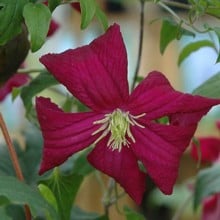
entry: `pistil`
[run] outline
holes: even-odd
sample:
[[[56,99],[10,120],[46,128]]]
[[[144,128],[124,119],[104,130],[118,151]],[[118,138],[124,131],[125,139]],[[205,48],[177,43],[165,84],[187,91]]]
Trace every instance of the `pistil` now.
[[[135,116],[132,115],[128,112],[124,112],[119,109],[117,109],[111,113],[107,114],[104,115],[106,116],[102,119],[94,122],[94,124],[100,124],[101,126],[96,131],[91,134],[95,135],[101,132],[103,132],[101,134],[95,142],[94,144],[98,143],[98,142],[110,133],[110,135],[109,139],[107,143],[107,146],[113,150],[117,150],[120,152],[123,146],[125,146],[129,147],[130,143],[131,142],[127,139],[129,138],[133,143],[135,143],[135,139],[131,132],[130,127],[131,126],[137,126],[143,128],[145,127],[140,124],[135,120],[137,119],[144,116],[146,114],[145,113]]]

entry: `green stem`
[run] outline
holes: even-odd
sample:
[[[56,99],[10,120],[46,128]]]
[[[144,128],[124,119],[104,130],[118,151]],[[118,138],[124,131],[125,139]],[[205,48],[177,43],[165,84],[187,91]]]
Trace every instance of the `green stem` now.
[[[19,69],[18,68],[17,73],[27,74],[34,73],[42,72],[42,69],[36,69],[38,68],[34,69]]]
[[[97,182],[98,182],[103,193],[106,194],[107,191],[104,183],[102,177],[100,173],[101,172],[96,170],[94,173],[95,173],[95,175]]]
[[[194,26],[192,22],[188,22],[188,21],[180,17],[176,14],[174,10],[173,10],[168,6],[172,6],[171,5],[166,3],[168,1],[159,1],[157,4],[168,12],[174,17],[177,22],[182,23],[191,28],[195,31],[199,33],[205,33],[210,29],[207,29],[201,30]]]
[[[173,220],[180,220],[183,213],[186,208],[189,204],[189,203],[193,197],[193,195],[195,194],[191,193],[182,204],[177,210],[174,215],[172,219]]]
[[[167,5],[172,7],[176,7],[182,9],[191,10],[192,6],[191,5],[178,2],[167,0],[161,0],[160,2],[159,0],[159,4],[161,2]]]
[[[141,5],[140,22],[140,28],[139,41],[138,56],[135,72],[132,85],[131,88],[133,90],[135,86],[135,85],[138,75],[140,67],[141,58],[142,54],[143,43],[144,27],[144,8],[145,0],[139,0]]]
[[[0,114],[0,127],[2,131],[6,144],[8,148],[9,154],[14,168],[16,175],[19,180],[23,182],[24,180],[24,179],[21,168],[19,164],[18,158],[12,141],[9,134],[6,124],[3,117],[1,113]],[[24,205],[26,220],[31,220],[31,213],[29,207],[26,205]]]
[[[111,197],[113,189],[114,189],[115,181],[113,178],[110,178],[108,184],[108,188],[104,196],[104,202],[103,200],[104,207],[104,211],[106,216],[109,216],[109,209],[111,205]]]
[[[106,217],[107,216],[109,216],[109,208],[113,205],[115,204],[116,206],[116,208],[120,214],[123,214],[122,210],[121,212],[118,206],[118,203],[117,203],[119,199],[126,195],[126,194],[127,193],[123,192],[119,194],[117,190],[117,184],[113,178],[111,178],[109,179],[108,188],[105,194],[103,203],[104,205],[104,209]]]
[[[167,6],[168,5],[161,1],[159,2],[158,3],[159,7],[160,6],[168,12],[178,21],[182,21],[182,20],[171,8]]]

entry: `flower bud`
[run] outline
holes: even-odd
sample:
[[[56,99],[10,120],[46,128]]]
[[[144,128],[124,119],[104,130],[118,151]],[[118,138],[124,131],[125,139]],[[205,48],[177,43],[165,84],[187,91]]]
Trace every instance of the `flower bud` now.
[[[23,25],[22,28],[22,32],[2,46],[0,46],[0,85],[7,81],[13,74],[15,74],[20,65],[22,64],[28,53],[30,46],[28,39],[28,33],[25,25]]]

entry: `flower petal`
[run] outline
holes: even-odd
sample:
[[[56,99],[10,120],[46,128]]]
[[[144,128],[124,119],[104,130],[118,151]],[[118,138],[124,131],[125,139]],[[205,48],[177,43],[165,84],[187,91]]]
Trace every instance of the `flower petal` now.
[[[166,194],[171,194],[176,180],[177,179],[180,159],[184,151],[188,145],[192,136],[194,132],[194,127],[192,126],[186,129],[183,127],[178,127],[170,125],[162,125],[155,123],[145,123],[145,128],[141,128],[136,126],[131,128],[132,134],[134,135],[136,142],[130,148],[135,152],[136,156],[144,165],[149,175],[162,192]]]
[[[145,180],[146,175],[140,171],[137,163],[137,159],[133,153],[129,148],[125,147],[122,148],[121,153],[117,150],[112,151],[107,145],[108,138],[105,138],[97,144],[93,151],[89,154],[88,159],[91,164],[96,168],[100,170],[106,174],[114,178],[125,190],[136,203],[139,204],[141,203],[145,189],[146,189]]]
[[[74,3],[70,3],[70,6],[74,9],[80,13],[81,13],[80,3],[78,2],[72,2]]]
[[[198,139],[200,144],[198,148],[195,143],[192,143],[191,154],[191,155],[194,159],[198,161],[199,159],[198,151],[202,152],[201,153],[201,162],[213,162],[218,159],[218,158],[220,154],[220,139],[215,137],[203,137]]]
[[[41,174],[50,169],[63,163],[68,157],[77,152],[83,149],[93,143],[97,139],[97,135],[92,135],[93,132],[99,128],[92,123],[98,119],[103,118],[103,116],[91,112],[85,113],[65,113],[54,104],[50,102],[50,100],[46,98],[41,97],[36,99],[36,107],[37,113],[41,128],[44,141],[43,157],[40,170],[39,174]]]
[[[220,130],[220,121],[219,119],[216,123],[216,127]]]
[[[157,119],[164,116],[169,116],[172,124],[178,124],[184,126],[191,124],[197,125],[197,123],[201,118],[204,115],[209,111],[212,106],[220,104],[220,99],[214,99],[198,96],[194,96],[189,94],[185,94],[174,90],[171,86],[169,82],[164,75],[160,73],[155,71],[150,73],[145,79],[145,80],[138,85],[135,89],[131,95],[129,102],[129,110],[135,114],[140,114],[144,112],[147,114],[147,119],[152,120]]]
[[[14,75],[5,83],[3,85],[0,89],[0,101],[3,101],[8,94],[12,92],[13,88],[18,87],[19,87],[25,84],[29,81],[30,77],[28,75],[24,74],[16,74]]]
[[[202,220],[219,220],[220,218],[220,193],[213,195],[205,199],[203,203]]]
[[[126,51],[118,25],[115,24],[109,28],[107,32],[86,46],[72,50],[68,50],[60,54],[47,54],[39,59],[55,77],[59,81],[66,86],[69,91],[82,102],[93,110],[100,110],[113,109],[126,101],[129,95],[128,91],[127,72],[127,60]]]
[[[47,37],[51,37],[59,28],[60,26],[56,21],[52,19],[50,23],[49,30],[48,29]]]

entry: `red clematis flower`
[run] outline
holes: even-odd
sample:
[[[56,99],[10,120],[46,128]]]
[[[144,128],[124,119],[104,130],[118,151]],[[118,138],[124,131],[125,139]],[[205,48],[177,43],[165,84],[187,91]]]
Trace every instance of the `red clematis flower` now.
[[[118,24],[113,24],[106,33],[93,41],[88,45],[72,50],[68,50],[60,54],[51,54],[45,55],[39,59],[55,77],[59,81],[66,86],[68,90],[91,110],[87,112],[77,113],[65,113],[56,105],[46,98],[40,97],[36,99],[36,109],[44,139],[43,157],[39,174],[63,163],[68,157],[94,143],[94,148],[88,156],[89,162],[95,167],[115,179],[139,205],[140,204],[145,190],[145,178],[148,174],[164,194],[171,194],[178,174],[179,163],[181,156],[188,145],[196,129],[198,121],[206,114],[213,105],[220,104],[220,100],[185,94],[174,90],[164,75],[158,72],[151,72],[134,90],[130,95],[127,80],[127,57],[125,47]],[[156,123],[156,119],[163,117],[168,116],[170,120],[168,125]],[[141,160],[146,169],[147,174],[141,171],[138,164]]]
[[[210,196],[204,199],[203,204],[203,209],[202,220],[219,220],[220,218],[220,193],[217,193],[217,194]]]
[[[220,138],[209,136],[211,137],[204,137],[198,138],[199,144],[200,142],[200,147],[199,147],[201,155],[201,162],[204,163],[210,162],[213,163],[220,163]],[[202,220],[219,220],[220,218],[220,192],[215,194],[208,197],[203,200],[202,211]],[[199,160],[198,150],[196,144],[192,143],[191,151],[191,155],[196,161]],[[220,131],[220,122],[219,120],[216,124],[217,127]]]
[[[201,155],[199,155],[198,154],[198,149],[195,143],[192,143],[191,154],[191,155],[197,162],[200,158],[202,163],[209,162],[213,162],[217,160],[218,160],[220,151],[220,138],[214,137],[201,137],[198,139],[200,146],[201,147],[199,147]],[[201,159],[200,157],[201,156]]]
[[[25,74],[18,73],[14,75],[0,87],[0,101],[3,101],[6,97],[8,94],[12,92],[13,88],[18,87],[19,87],[25,84],[29,81],[30,77],[29,76]]]

